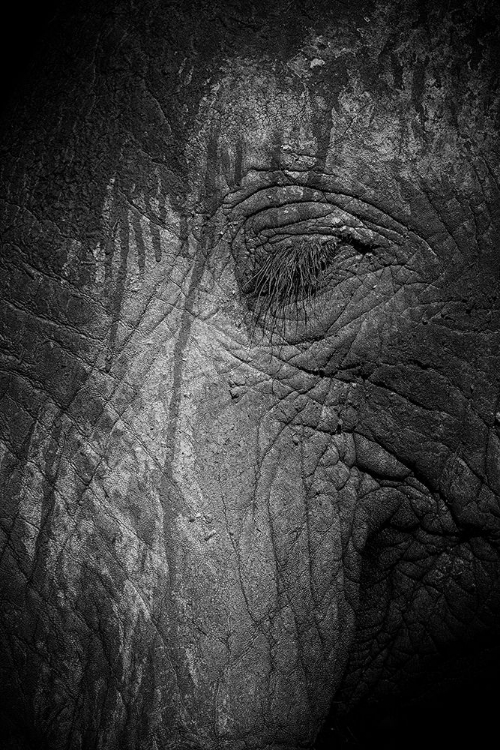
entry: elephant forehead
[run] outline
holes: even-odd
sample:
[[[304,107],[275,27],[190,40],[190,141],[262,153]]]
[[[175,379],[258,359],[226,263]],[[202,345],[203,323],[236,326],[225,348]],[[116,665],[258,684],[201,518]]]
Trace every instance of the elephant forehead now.
[[[227,182],[231,184],[230,166],[248,174],[248,167],[267,169],[277,163],[287,168],[301,170],[316,167],[318,158],[322,159],[322,168],[332,170],[345,168],[344,178],[361,179],[366,172],[384,173],[388,163],[396,162],[399,175],[415,173],[415,165],[423,175],[438,175],[444,170],[464,181],[470,173],[467,143],[476,141],[479,128],[487,141],[497,137],[491,116],[480,67],[464,69],[452,35],[468,31],[455,29],[450,19],[429,30],[428,37],[409,26],[408,22],[381,5],[378,12],[345,23],[340,16],[328,19],[322,34],[306,31],[300,48],[292,50],[287,58],[277,59],[269,49],[267,55],[240,55],[227,60],[219,78],[201,104],[195,141],[215,138]],[[395,44],[395,27],[408,26],[398,29],[400,44]]]

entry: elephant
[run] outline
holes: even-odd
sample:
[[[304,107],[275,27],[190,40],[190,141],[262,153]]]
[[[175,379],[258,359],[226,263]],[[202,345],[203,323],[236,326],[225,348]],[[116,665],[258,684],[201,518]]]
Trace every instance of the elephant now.
[[[3,111],[1,168],[2,284],[0,647],[2,733],[7,750],[292,750],[327,747],[420,746],[427,735],[451,741],[494,724],[494,687],[500,661],[500,408],[499,243],[500,213],[498,12],[493,2],[277,0],[273,3],[233,0],[93,0],[59,5]]]

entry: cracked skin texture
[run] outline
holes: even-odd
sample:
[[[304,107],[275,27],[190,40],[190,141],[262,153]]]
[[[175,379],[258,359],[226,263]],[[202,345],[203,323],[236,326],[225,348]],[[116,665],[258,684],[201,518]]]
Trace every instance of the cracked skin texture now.
[[[2,252],[1,526],[1,705],[8,749],[53,749],[292,750],[311,747],[326,718],[362,738],[362,728],[345,716],[369,717],[375,729],[399,699],[404,706],[457,679],[476,679],[473,667],[498,658],[499,613],[498,240],[500,217],[493,5],[351,4],[348,8],[318,3],[291,11],[288,4],[117,4],[111,12],[92,5],[59,13],[46,51],[5,119],[1,182]],[[350,746],[339,729],[336,744]]]

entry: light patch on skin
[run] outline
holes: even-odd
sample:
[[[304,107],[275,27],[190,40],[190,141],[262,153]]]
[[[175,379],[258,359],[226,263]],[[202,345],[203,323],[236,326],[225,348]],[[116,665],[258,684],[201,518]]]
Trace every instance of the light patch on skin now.
[[[230,697],[224,690],[223,692],[219,691],[217,697],[216,712],[217,730],[218,734],[223,736],[231,730],[233,724],[232,713],[230,703]]]
[[[190,675],[196,687],[198,687],[199,678],[198,677],[196,666],[198,662],[198,658],[191,648],[186,648],[185,650],[186,660],[188,667]]]
[[[316,139],[311,129],[312,109],[307,89],[303,87],[300,93],[282,85],[272,71],[250,60],[238,58],[232,60],[221,80],[201,103],[199,117],[201,127],[188,146],[190,162],[197,167],[192,171],[195,176],[200,173],[200,166],[218,170],[215,175],[219,189],[224,193],[231,187],[236,161],[236,144],[243,141],[243,176],[253,168],[268,167],[270,152],[276,151],[280,144],[274,142],[276,134],[280,136],[284,165],[292,168],[314,157],[317,147]],[[227,155],[227,159],[220,158],[217,164],[207,165],[207,145],[215,134],[220,152]],[[199,188],[195,181],[193,192],[197,192]],[[297,163],[297,154],[301,157]],[[246,179],[252,180],[250,174]]]
[[[197,405],[203,396],[203,389],[209,381],[218,382],[218,376],[212,364],[215,359],[210,356],[210,345],[208,340],[202,341],[203,332],[200,325],[200,330],[195,333],[194,344],[190,342],[189,349],[185,351],[184,358],[183,377],[180,396],[181,401],[177,426],[175,451],[173,459],[172,473],[175,481],[182,487],[185,495],[189,500],[190,506],[187,510],[191,513],[196,513],[203,505],[203,497],[197,476],[196,459],[193,449],[197,427]],[[180,527],[184,530],[188,527],[183,519],[179,518]]]
[[[374,128],[372,122],[375,105],[368,93],[354,89],[340,98],[340,112],[324,110],[326,103],[303,85],[293,81],[293,75],[284,86],[282,78],[279,83],[272,70],[252,61],[239,59],[232,60],[225,75],[201,105],[199,120],[202,125],[189,147],[192,154],[191,160],[208,168],[206,161],[210,139],[216,133],[219,150],[227,154],[230,165],[221,175],[221,162],[209,165],[213,170],[218,168],[217,183],[222,193],[231,189],[236,159],[237,144],[241,142],[244,161],[242,187],[250,186],[252,182],[261,178],[252,171],[271,167],[271,158],[279,159],[280,167],[292,177],[301,178],[314,164],[319,145],[313,131],[313,120],[317,109],[324,111],[325,119],[332,115],[332,125],[328,150],[328,166],[333,173],[340,171],[351,183],[353,168],[359,173],[360,153],[351,153],[350,140],[344,136],[355,129],[371,132]],[[378,144],[365,140],[368,152],[376,145],[380,155],[393,156],[394,149],[387,146],[394,137],[395,124],[386,121],[383,132],[377,134]]]
[[[228,61],[220,79],[200,105],[197,129],[188,147],[193,165],[206,164],[208,144],[215,136],[219,158],[209,166],[215,171],[217,187],[223,194],[231,189],[239,143],[242,154],[242,188],[263,177],[260,170],[282,168],[298,176],[314,166],[319,147],[313,126],[323,115],[325,127],[331,126],[325,169],[340,179],[347,189],[379,181],[398,194],[401,178],[414,182],[417,177],[432,184],[444,179],[456,181],[465,192],[477,186],[477,176],[471,163],[471,150],[479,126],[487,140],[494,132],[493,121],[475,101],[484,87],[480,72],[471,71],[463,96],[457,101],[458,115],[456,120],[450,109],[450,82],[438,80],[432,71],[439,70],[442,51],[438,46],[429,56],[425,40],[412,30],[400,36],[402,41],[394,52],[401,65],[401,80],[396,80],[390,61],[382,54],[389,38],[394,19],[387,18],[391,8],[381,5],[372,19],[361,19],[356,30],[343,25],[343,21],[319,35],[310,31],[300,50],[285,65],[289,75],[278,69],[278,65],[236,56]],[[377,70],[381,86],[375,92],[366,84],[363,64]],[[451,59],[454,53],[447,28],[436,31]],[[324,92],[330,76],[337,91],[333,106],[325,101]],[[343,83],[334,81],[336,75],[348,70]],[[421,68],[409,63],[414,58]]]
[[[297,54],[286,63],[289,69],[300,78],[307,80],[313,76],[316,68],[321,68],[326,64],[343,56],[356,53],[361,45],[359,38],[348,28],[330,28],[324,34],[318,35],[312,30],[307,35],[304,43]]]
[[[98,289],[103,287],[105,279],[105,251],[104,247],[105,243],[103,241],[99,241],[93,246],[92,251],[95,262],[95,266],[93,285]]]
[[[63,265],[61,271],[61,275],[68,275],[75,262],[79,258],[82,244],[79,240],[72,239],[68,239],[65,244],[66,256],[66,260]]]
[[[114,191],[116,180],[116,175],[113,175],[110,179],[106,187],[106,196],[102,207],[101,214],[103,222],[109,227],[111,224],[111,217],[114,201]]]
[[[118,604],[114,604],[114,608],[116,613],[116,621],[121,624],[123,636],[123,648],[120,654],[122,661],[125,674],[133,667],[139,674],[139,678],[142,671],[141,665],[135,665],[134,654],[131,648],[133,641],[133,635],[138,626],[138,622],[140,617],[149,622],[151,619],[152,598],[148,601],[144,599],[144,591],[140,593],[130,580],[126,580],[124,584],[123,597]],[[126,617],[122,615],[124,599],[128,602],[125,609]]]
[[[71,420],[48,401],[40,415],[37,427],[31,438],[30,459],[27,466],[45,466],[51,436],[59,419],[61,426],[58,448],[61,453],[53,456],[56,478],[51,502],[43,496],[44,483],[38,471],[26,471],[24,486],[19,494],[19,518],[27,521],[23,525],[23,544],[29,561],[34,565],[38,537],[42,524],[42,512],[48,505],[51,532],[47,543],[45,566],[49,579],[62,577],[65,582],[64,588],[54,587],[61,608],[75,610],[74,603],[88,586],[89,572],[102,580],[114,581],[116,574],[116,562],[126,574],[123,590],[116,589],[117,599],[111,598],[111,606],[117,608],[116,621],[127,625],[120,651],[125,660],[127,648],[132,647],[134,630],[139,617],[149,621],[155,603],[157,587],[168,573],[164,535],[164,511],[154,479],[159,473],[158,467],[141,441],[133,441],[134,433],[126,421],[116,420],[104,447],[106,459],[99,463],[88,489],[83,489],[69,446],[76,433]],[[138,478],[144,481],[144,491],[130,494],[129,482]],[[90,456],[93,444],[78,443]],[[143,538],[143,527],[148,536],[147,540]]]

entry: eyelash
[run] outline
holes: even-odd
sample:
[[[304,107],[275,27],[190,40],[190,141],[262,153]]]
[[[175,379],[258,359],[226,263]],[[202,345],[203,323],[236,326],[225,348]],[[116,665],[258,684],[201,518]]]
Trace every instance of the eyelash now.
[[[325,241],[303,241],[279,248],[277,251],[268,253],[258,266],[245,285],[244,291],[254,299],[258,305],[263,303],[267,310],[275,310],[287,304],[309,299],[313,296],[320,277],[332,262],[339,244],[337,239]]]
[[[374,245],[350,236],[346,237],[337,236],[326,239],[303,239],[270,251],[266,251],[260,259],[256,259],[253,272],[249,273],[243,286],[243,291],[252,302],[254,314],[261,321],[270,315],[274,318],[284,307],[291,304],[304,307],[315,296],[323,275],[338,256],[342,248],[348,245],[359,255],[365,255],[374,249]]]

